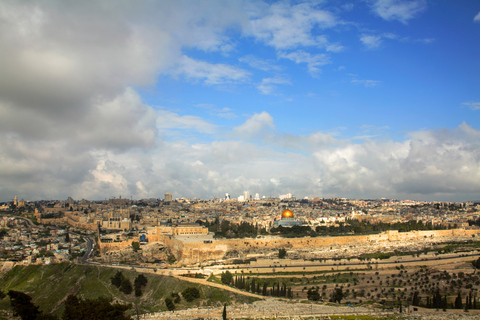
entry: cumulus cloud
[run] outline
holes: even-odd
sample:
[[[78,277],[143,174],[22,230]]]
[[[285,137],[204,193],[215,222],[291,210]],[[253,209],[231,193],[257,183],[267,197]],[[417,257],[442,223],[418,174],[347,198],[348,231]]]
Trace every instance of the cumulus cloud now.
[[[369,49],[375,49],[379,48],[382,42],[382,38],[380,36],[368,35],[363,35],[360,37],[360,41]]]
[[[287,2],[280,2],[272,5],[262,11],[258,12],[255,18],[255,14],[249,23],[248,30],[253,36],[278,49],[284,49],[295,48],[299,46],[326,46],[323,37],[318,38],[311,32],[315,27],[320,28],[327,28],[335,26],[339,23],[338,19],[330,12],[316,8],[313,3],[303,3],[292,5]]]
[[[468,107],[472,110],[480,110],[480,102],[471,101],[463,103],[463,105],[469,106]]]
[[[174,69],[174,74],[184,75],[186,78],[194,80],[202,80],[205,84],[212,85],[228,83],[242,82],[248,80],[250,74],[245,70],[232,66],[224,64],[212,64],[202,61],[198,61],[188,57],[184,56],[181,61],[179,67]]]
[[[240,136],[249,138],[264,132],[269,129],[274,129],[275,127],[273,121],[273,117],[267,112],[264,111],[260,113],[256,113],[248,119],[241,125],[234,128],[233,131]]]
[[[292,192],[299,196],[392,197],[465,200],[477,197],[480,189],[479,131],[465,123],[454,129],[413,132],[403,141],[355,141],[321,129],[301,135],[278,130],[271,112],[256,112],[234,129],[227,129],[185,110],[153,107],[141,99],[140,90],[155,84],[159,76],[169,75],[212,86],[227,84],[256,84],[261,92],[271,95],[277,86],[289,84],[287,77],[274,74],[280,69],[274,63],[247,56],[239,61],[257,70],[275,73],[256,77],[239,66],[203,61],[187,54],[193,52],[214,52],[225,57],[235,51],[237,45],[227,36],[228,32],[237,32],[271,46],[280,58],[306,65],[310,73],[316,74],[331,60],[327,54],[312,53],[316,49],[332,52],[342,51],[343,45],[330,42],[321,31],[342,24],[336,16],[312,3],[293,4],[286,2],[268,3],[218,0],[145,2],[141,3],[109,1],[100,2],[64,1],[32,2],[4,0],[0,5],[0,200],[10,200],[16,195],[26,199],[64,199],[68,197],[95,199],[121,195],[125,197],[159,197],[167,191],[177,196],[210,198],[228,192],[234,195],[247,190],[269,196]],[[373,2],[374,9],[383,19],[407,22],[423,10],[424,1],[382,1]],[[202,103],[200,111],[216,117],[233,118],[236,111],[226,104],[219,106]],[[383,38],[367,35],[362,40],[367,46],[378,47]],[[380,84],[375,80],[354,80],[354,84],[373,86]],[[464,103],[473,110],[478,109],[478,102]],[[200,135],[209,136],[206,140],[189,139]]]
[[[165,110],[157,110],[157,126],[162,132],[174,130],[193,130],[197,132],[204,133],[215,133],[217,130],[216,125],[212,124],[197,116],[187,115],[181,116],[173,112]]]
[[[393,20],[397,20],[405,24],[410,20],[416,16],[426,8],[426,0],[374,0],[371,4],[373,11],[378,15],[385,20],[389,21]]]
[[[261,93],[266,94],[272,94],[278,84],[290,84],[290,80],[278,77],[274,78],[266,78],[262,79],[262,81],[257,87],[260,91]]]
[[[474,18],[474,22],[480,22],[480,11]]]
[[[313,76],[315,76],[321,71],[319,67],[331,63],[329,56],[325,54],[311,54],[305,51],[299,50],[299,51],[288,53],[279,53],[279,57],[291,60],[298,64],[302,63],[306,63],[308,68],[309,73]]]

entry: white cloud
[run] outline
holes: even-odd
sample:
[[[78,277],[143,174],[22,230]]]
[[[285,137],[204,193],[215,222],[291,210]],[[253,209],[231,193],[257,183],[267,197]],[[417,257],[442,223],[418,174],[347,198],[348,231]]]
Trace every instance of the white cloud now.
[[[467,106],[472,110],[480,110],[480,102],[470,101],[471,102],[466,102],[462,104]]]
[[[202,61],[198,61],[184,55],[179,66],[174,71],[175,74],[184,75],[186,78],[196,80],[202,80],[206,84],[211,85],[215,85],[227,83],[232,83],[243,82],[249,79],[250,74],[245,70],[224,64],[212,64]]]
[[[393,20],[397,20],[403,23],[407,23],[407,21],[415,17],[426,8],[426,0],[375,0],[372,4],[372,8],[375,13],[385,20],[389,21]]]
[[[211,134],[217,132],[217,127],[201,118],[196,116],[188,115],[181,116],[175,113],[165,110],[157,110],[157,119],[156,123],[159,130],[168,135],[171,130],[193,130],[198,132],[203,133]]]
[[[360,84],[366,87],[375,87],[381,83],[380,81],[374,80],[363,80],[353,79],[350,81],[354,84]]]
[[[290,80],[278,77],[274,77],[276,78],[266,78],[262,79],[262,81],[257,87],[260,91],[262,93],[268,95],[268,94],[272,94],[276,88],[276,86],[274,85],[281,84],[290,84]]]
[[[474,22],[480,22],[480,11],[474,18]]]
[[[242,62],[246,63],[252,67],[253,68],[258,69],[264,71],[277,71],[281,69],[280,67],[269,61],[264,60],[256,57],[252,55],[248,55],[239,59],[240,62]]]
[[[229,119],[233,119],[237,117],[237,116],[233,111],[233,110],[227,107],[221,108],[217,108],[215,105],[211,104],[198,104],[194,106],[207,110],[207,111],[210,115],[213,115],[220,118]]]
[[[282,58],[288,59],[298,64],[301,63],[306,63],[308,68],[309,73],[313,76],[315,76],[321,71],[319,67],[331,63],[329,56],[325,54],[311,54],[307,52],[299,50],[301,51],[287,53],[279,53],[279,56]]]
[[[330,12],[318,9],[311,3],[302,3],[295,5],[291,5],[286,2],[278,2],[268,7],[265,12],[259,12],[257,17],[253,16],[249,23],[249,33],[277,49],[282,49],[295,48],[299,46],[310,46],[325,45],[322,38],[320,41],[313,35],[312,30],[317,27],[322,28],[327,28],[335,26],[338,22],[336,17]]]
[[[248,119],[242,125],[235,127],[233,131],[240,136],[249,138],[262,133],[270,129],[274,129],[275,127],[273,123],[273,117],[267,112],[264,111],[260,113],[256,113]]]
[[[382,42],[382,40],[381,36],[367,35],[362,35],[360,38],[361,42],[369,49],[378,49]]]

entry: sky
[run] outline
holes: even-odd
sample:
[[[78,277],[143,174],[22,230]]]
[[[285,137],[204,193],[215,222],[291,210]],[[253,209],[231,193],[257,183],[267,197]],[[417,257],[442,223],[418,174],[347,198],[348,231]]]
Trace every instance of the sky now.
[[[251,0],[79,1],[67,0],[33,1],[0,0],[0,201],[53,199],[99,200],[114,198],[162,198],[167,191],[177,198],[237,197],[245,191],[267,197],[291,193],[298,198],[311,197],[384,198],[436,201],[461,201],[480,200],[480,0],[381,0],[269,1]]]

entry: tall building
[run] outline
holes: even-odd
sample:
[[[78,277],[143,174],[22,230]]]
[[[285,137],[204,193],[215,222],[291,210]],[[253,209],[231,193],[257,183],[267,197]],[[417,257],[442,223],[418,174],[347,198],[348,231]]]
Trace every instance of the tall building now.
[[[14,198],[14,206],[18,206],[18,199],[16,195]]]
[[[250,198],[250,193],[248,191],[244,191],[243,195],[244,199],[244,201],[248,201]]]
[[[164,198],[165,202],[169,202],[173,201],[173,198],[172,194],[168,193],[165,193]]]
[[[225,200],[230,200],[230,196],[229,193],[226,193],[225,196]]]
[[[256,193],[255,196],[254,200],[260,200],[260,198],[259,193]]]

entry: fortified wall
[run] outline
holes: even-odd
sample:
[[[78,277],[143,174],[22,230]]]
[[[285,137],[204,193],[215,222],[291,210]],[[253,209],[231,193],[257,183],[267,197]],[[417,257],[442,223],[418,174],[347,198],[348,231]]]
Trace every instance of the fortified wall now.
[[[451,229],[447,230],[416,231],[408,232],[389,231],[373,235],[347,236],[332,237],[298,238],[270,238],[248,239],[233,239],[213,240],[212,242],[194,241],[181,241],[177,239],[171,239],[169,246],[176,258],[184,263],[188,264],[211,260],[224,258],[225,254],[230,251],[253,251],[256,249],[265,249],[296,248],[319,247],[355,244],[364,244],[380,242],[387,242],[417,240],[428,238],[441,238],[449,236],[468,236],[480,234],[480,230]]]
[[[277,237],[240,239],[214,239],[208,236],[208,229],[193,225],[189,228],[183,225],[181,229],[173,227],[156,227],[148,229],[148,239],[150,243],[158,242],[168,247],[179,263],[190,264],[211,260],[222,260],[228,251],[254,251],[260,249],[276,250],[282,248],[301,248],[335,246],[355,244],[369,244],[381,242],[392,242],[418,240],[427,238],[431,239],[460,236],[470,236],[479,234],[480,230],[470,230],[460,229],[402,232],[394,231],[387,231],[379,234],[369,235],[329,237],[331,236],[309,238],[281,238]],[[109,243],[99,243],[101,253],[128,247],[135,239],[121,242]]]

